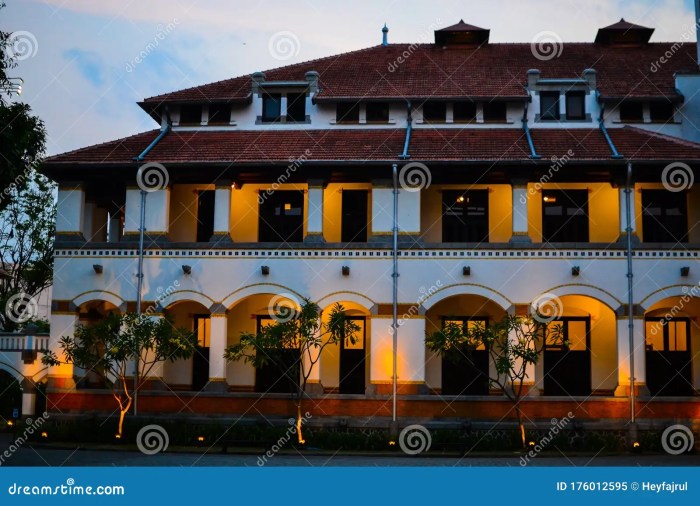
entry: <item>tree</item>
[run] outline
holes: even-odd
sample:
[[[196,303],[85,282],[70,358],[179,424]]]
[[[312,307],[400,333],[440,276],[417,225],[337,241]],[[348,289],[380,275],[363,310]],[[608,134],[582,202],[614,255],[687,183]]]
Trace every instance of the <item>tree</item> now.
[[[481,346],[485,347],[495,368],[495,374],[488,373],[489,386],[496,386],[512,403],[516,413],[523,449],[526,449],[526,434],[523,419],[521,401],[525,393],[524,382],[528,377],[528,370],[537,364],[543,352],[545,344],[563,343],[563,333],[561,325],[551,323],[551,318],[537,312],[531,317],[520,317],[508,315],[501,320],[487,326],[480,322],[469,326],[447,321],[442,330],[429,334],[426,338],[426,344],[429,349],[440,354],[446,359],[456,361],[466,360],[471,352]]]
[[[299,309],[289,313],[290,307],[276,307],[277,315],[275,323],[264,327],[256,334],[242,333],[239,343],[226,348],[224,356],[227,361],[237,361],[242,360],[258,368],[271,364],[277,365],[287,376],[294,386],[294,401],[296,409],[296,419],[297,437],[300,444],[304,443],[302,431],[302,405],[309,377],[317,365],[323,350],[328,346],[337,344],[347,337],[354,345],[356,333],[360,330],[359,326],[346,316],[344,308],[339,302],[332,307],[326,323],[322,321],[319,305],[305,298]],[[295,363],[290,367],[287,358],[290,351],[294,354]]]
[[[18,102],[10,103],[9,98],[15,92],[16,85],[6,73],[17,66],[16,58],[12,52],[12,34],[0,31],[0,191],[4,197],[0,199],[0,211],[7,207],[11,199],[7,198],[6,191],[11,188],[24,186],[30,178],[32,172],[38,165],[45,151],[46,132],[42,120],[31,114],[31,109],[28,105]],[[0,10],[5,6],[5,2],[0,1]]]
[[[34,297],[51,285],[53,280],[53,244],[55,232],[56,210],[54,195],[54,184],[32,169],[24,186],[14,188],[8,192],[7,205],[0,213],[0,267],[7,275],[0,283],[0,327],[6,331],[17,331],[36,315],[37,306]]]
[[[64,357],[63,362],[54,351],[45,351],[42,360],[46,365],[53,366],[68,363],[95,374],[109,387],[120,411],[117,435],[121,437],[123,430],[123,422],[132,405],[134,392],[139,390],[155,365],[162,362],[188,358],[192,356],[197,344],[197,338],[194,333],[174,326],[169,319],[144,317],[131,313],[122,314],[110,313],[101,321],[92,325],[79,325],[72,336],[65,336],[60,339],[59,345]],[[137,359],[140,383],[134,387],[132,382],[127,380]]]

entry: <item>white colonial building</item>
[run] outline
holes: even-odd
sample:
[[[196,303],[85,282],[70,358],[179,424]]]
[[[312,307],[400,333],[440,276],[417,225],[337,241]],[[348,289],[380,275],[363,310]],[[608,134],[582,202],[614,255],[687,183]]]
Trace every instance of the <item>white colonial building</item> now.
[[[507,313],[527,314],[537,300],[551,304],[565,330],[570,345],[548,347],[529,379],[528,417],[549,419],[571,409],[581,419],[625,419],[629,418],[631,322],[637,414],[642,419],[700,419],[700,286],[700,187],[692,184],[700,164],[700,76],[695,43],[649,43],[652,29],[621,21],[598,31],[593,42],[556,44],[548,49],[528,43],[490,43],[488,30],[461,23],[435,31],[435,43],[382,45],[152,97],[139,104],[160,129],[48,158],[42,170],[60,185],[50,343],[111,311],[136,310],[141,206],[145,202],[142,308],[198,331],[200,346],[194,359],[163,364],[138,400],[140,413],[288,414],[288,386],[278,371],[223,361],[224,348],[269,321],[271,309],[282,300],[312,299],[325,309],[340,301],[362,326],[357,344],[325,349],[312,383],[310,412],[320,416],[385,420],[391,416],[393,304],[398,305],[398,417],[432,419],[509,417],[509,404],[489,388],[484,374],[490,366],[485,350],[474,351],[472,365],[455,365],[426,350],[425,336],[450,320],[495,322]],[[80,380],[84,372],[62,365],[48,371],[50,408],[68,411],[112,410],[111,397]],[[393,299],[394,164],[398,173],[398,297]],[[628,258],[631,262],[632,301],[628,289]]]

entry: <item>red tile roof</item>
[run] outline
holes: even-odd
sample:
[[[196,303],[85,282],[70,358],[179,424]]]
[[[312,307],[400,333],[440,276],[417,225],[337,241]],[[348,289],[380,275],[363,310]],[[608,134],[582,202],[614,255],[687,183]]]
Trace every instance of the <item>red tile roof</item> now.
[[[307,71],[317,71],[320,75],[318,99],[356,98],[451,97],[524,97],[528,69],[540,69],[543,78],[570,78],[580,76],[584,69],[596,68],[598,87],[602,95],[620,97],[677,96],[674,73],[698,71],[694,43],[653,43],[632,47],[586,43],[564,43],[560,56],[544,62],[534,56],[529,43],[492,43],[478,47],[440,47],[434,44],[393,44],[378,46],[266,71],[266,80],[303,80]],[[166,101],[201,100],[243,100],[251,94],[250,75],[235,78],[157,96],[144,100],[144,107]],[[659,59],[669,50],[674,55],[660,66]],[[650,70],[654,62],[658,68],[654,73]]]
[[[396,161],[403,148],[405,133],[404,129],[327,129],[323,130],[206,131],[170,132],[149,153],[145,160],[166,163],[286,163],[303,155],[310,161]],[[502,128],[438,129],[418,128],[413,130],[409,151],[412,160],[439,161],[479,160],[490,161],[529,160],[530,151],[524,131],[516,128]],[[608,130],[619,153],[632,160],[700,160],[700,145],[634,128],[626,127]],[[532,137],[537,153],[545,159],[565,156],[571,149],[571,160],[610,160],[612,152],[599,129],[532,129]],[[158,131],[150,131],[122,139],[77,150],[48,158],[44,164],[49,168],[74,167],[78,164],[97,166],[104,164],[134,164],[133,160],[157,135]]]

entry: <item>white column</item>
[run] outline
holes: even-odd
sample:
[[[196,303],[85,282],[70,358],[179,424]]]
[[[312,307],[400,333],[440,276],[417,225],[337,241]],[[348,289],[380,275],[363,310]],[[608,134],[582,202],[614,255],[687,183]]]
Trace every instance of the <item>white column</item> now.
[[[620,234],[621,238],[626,238],[628,224],[627,217],[627,207],[625,186],[621,185],[618,189],[619,199],[619,212]],[[636,223],[635,190],[632,186],[630,193],[631,219],[631,225],[632,235],[635,236],[637,232]]]
[[[226,182],[223,184],[217,184],[215,191],[214,227],[214,236],[213,240],[218,241],[222,240],[227,242],[231,240],[230,229],[231,199],[231,182]]]
[[[287,104],[288,104],[286,95],[282,95],[281,97],[280,104],[280,117],[286,119],[287,111]]]
[[[169,228],[170,192],[169,187],[164,189],[150,192],[146,192],[145,233],[150,236],[167,235]],[[137,187],[129,187],[126,193],[124,236],[133,236],[139,234],[141,206],[141,190]]]
[[[511,242],[532,242],[528,234],[528,190],[526,182],[514,182],[512,185],[512,233]]]
[[[304,241],[323,242],[323,210],[324,190],[322,181],[314,181],[310,180],[308,183],[307,202],[307,233]]]
[[[212,313],[210,316],[210,333],[209,366],[209,383],[206,390],[226,391],[228,386],[226,380],[226,362],[224,358],[224,353],[227,346],[227,333],[228,321],[226,312],[220,313]]]
[[[58,191],[56,227],[56,234],[59,236],[73,236],[77,239],[83,240],[83,223],[85,203],[85,197],[83,188],[79,185],[60,185]]]
[[[372,207],[371,230],[373,237],[391,237],[393,230],[393,186],[375,182],[372,188],[371,209]],[[399,188],[398,203],[398,223],[399,235],[411,235],[416,236],[420,235],[421,191],[409,191]]]
[[[66,358],[61,349],[60,344],[60,339],[64,336],[73,335],[79,322],[78,314],[75,312],[68,312],[52,311],[50,318],[50,328],[49,349],[53,351],[62,363],[57,366],[51,366],[48,371],[48,375],[49,385],[54,388],[66,388],[70,389],[75,387],[73,376],[73,364],[65,364]]]
[[[629,321],[627,316],[618,316],[617,323],[618,384],[615,394],[617,396],[628,396],[630,391],[630,362],[629,339]],[[633,341],[634,361],[634,367],[635,385],[639,393],[646,393],[646,378],[645,327],[643,317],[635,317],[633,321],[634,343]]]
[[[89,242],[93,240],[94,223],[93,224],[96,204],[93,202],[84,202],[84,213],[82,229],[83,236],[85,240]]]
[[[398,333],[397,362],[397,383],[402,391],[415,393],[418,387],[425,384],[425,362],[426,358],[425,335],[425,320],[422,316],[413,318],[400,318]],[[377,393],[390,393],[392,386],[392,368],[393,351],[392,316],[376,316],[371,319],[370,383],[377,389]]]

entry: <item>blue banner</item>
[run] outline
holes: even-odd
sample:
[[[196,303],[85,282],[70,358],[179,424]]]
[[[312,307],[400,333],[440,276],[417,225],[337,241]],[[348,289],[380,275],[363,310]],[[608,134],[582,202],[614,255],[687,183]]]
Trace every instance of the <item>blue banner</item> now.
[[[204,467],[183,468],[149,467],[118,467],[88,468],[83,467],[11,468],[2,467],[0,471],[0,504],[151,504],[199,504],[208,499],[224,499],[226,505],[247,504],[353,505],[370,504],[434,506],[439,501],[461,504],[474,504],[478,501],[488,501],[493,504],[578,504],[601,506],[607,504],[700,504],[700,470],[695,467],[581,467],[577,468],[549,467],[528,468],[506,467],[269,467],[260,468]]]

